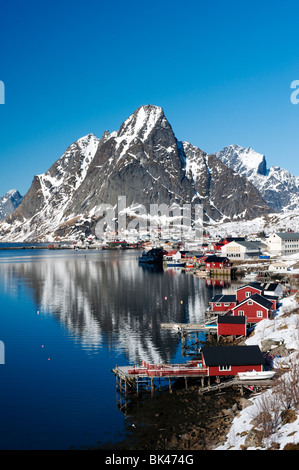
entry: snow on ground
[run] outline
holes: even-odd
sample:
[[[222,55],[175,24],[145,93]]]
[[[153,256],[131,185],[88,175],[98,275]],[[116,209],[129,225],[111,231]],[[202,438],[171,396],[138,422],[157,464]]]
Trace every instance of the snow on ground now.
[[[205,227],[212,237],[221,233],[222,237],[229,236],[244,236],[256,233],[265,232],[267,236],[275,232],[292,230],[299,233],[299,211],[297,210],[288,211],[281,213],[274,213],[266,215],[250,220],[237,220],[234,222],[228,222],[214,223]]]
[[[263,443],[258,447],[247,447],[246,439],[250,432],[254,428],[253,419],[260,414],[264,403],[266,403],[268,412],[271,408],[273,413],[275,399],[278,395],[274,392],[274,388],[270,388],[266,392],[257,394],[249,400],[253,403],[243,409],[234,420],[227,436],[226,442],[215,450],[240,450],[245,447],[249,450],[264,450],[270,447],[272,443],[278,444],[281,451],[286,444],[299,444],[299,411],[298,406],[294,408],[298,418],[294,421],[283,425],[280,412],[284,410],[283,402],[280,396],[279,407],[279,413],[276,406],[276,413],[275,432],[271,433],[268,437],[263,439]],[[256,326],[254,334],[246,340],[246,345],[251,345],[255,344],[261,346],[262,341],[266,339],[277,341],[282,341],[288,351],[292,351],[288,356],[282,357],[275,357],[273,363],[274,369],[281,372],[282,368],[289,367],[289,370],[282,376],[286,381],[290,380],[291,385],[291,375],[295,365],[299,366],[299,313],[291,313],[295,308],[299,308],[299,304],[293,295],[283,299],[277,312],[277,316],[272,320],[263,320]]]

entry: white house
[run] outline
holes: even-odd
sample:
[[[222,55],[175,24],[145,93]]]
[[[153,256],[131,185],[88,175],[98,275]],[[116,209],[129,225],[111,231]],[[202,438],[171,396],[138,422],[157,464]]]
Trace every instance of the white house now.
[[[283,289],[281,285],[282,284],[269,282],[270,283],[264,283],[260,284],[260,285],[263,290],[263,295],[267,297],[278,297],[278,298],[283,296]]]
[[[299,233],[291,232],[278,232],[270,235],[266,241],[267,249],[272,255],[276,255],[280,256],[289,255],[299,252]]]
[[[270,264],[269,268],[269,272],[279,273],[280,272],[287,272],[289,267],[288,264],[281,262],[279,263],[274,263]]]
[[[261,254],[261,244],[256,242],[240,241],[233,241],[221,247],[221,252],[222,256],[227,257],[231,259],[238,259],[242,260],[260,256]]]

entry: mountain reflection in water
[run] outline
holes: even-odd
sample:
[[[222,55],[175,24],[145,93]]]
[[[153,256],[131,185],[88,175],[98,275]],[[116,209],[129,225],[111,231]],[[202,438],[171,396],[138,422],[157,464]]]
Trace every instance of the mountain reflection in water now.
[[[27,256],[3,257],[0,267],[0,276],[8,287],[13,288],[16,278],[23,281],[33,294],[37,310],[42,314],[51,314],[62,324],[76,341],[80,341],[85,348],[96,351],[105,343],[106,347],[125,351],[129,361],[144,360],[158,362],[170,360],[177,346],[178,338],[171,332],[159,329],[159,324],[163,322],[200,322],[212,294],[206,287],[204,281],[184,273],[180,270],[169,270],[163,271],[138,265],[137,258],[140,252],[112,251],[85,251],[73,252],[69,249],[65,252],[44,252]]]
[[[144,360],[148,362],[179,362],[183,361],[180,337],[175,331],[161,329],[160,322],[197,322],[203,320],[203,314],[212,295],[221,291],[221,286],[207,287],[204,280],[188,274],[174,268],[163,272],[138,266],[139,251],[61,250],[25,250],[0,251],[0,339],[5,345],[5,364],[0,366],[0,414],[1,418],[0,449],[65,449],[71,447],[94,446],[98,442],[116,442],[126,434],[126,420],[116,407],[115,382],[111,369],[117,365],[127,365]]]

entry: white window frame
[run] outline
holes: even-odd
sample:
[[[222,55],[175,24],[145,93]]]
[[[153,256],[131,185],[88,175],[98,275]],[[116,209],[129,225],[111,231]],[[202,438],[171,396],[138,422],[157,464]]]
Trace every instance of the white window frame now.
[[[231,371],[231,366],[225,365],[221,365],[223,366],[219,366],[219,371]]]
[[[256,314],[256,316],[260,318],[263,317],[263,311],[257,311]]]
[[[244,316],[245,314],[246,313],[242,310],[238,310],[238,316]]]

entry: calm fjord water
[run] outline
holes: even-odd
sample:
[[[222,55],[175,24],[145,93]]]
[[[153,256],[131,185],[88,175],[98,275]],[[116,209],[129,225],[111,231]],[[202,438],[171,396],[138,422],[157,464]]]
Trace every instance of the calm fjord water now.
[[[217,292],[206,287],[205,281],[179,271],[154,272],[138,265],[139,251],[65,250],[25,249],[19,250],[0,250],[0,339],[5,344],[5,364],[0,366],[0,417],[1,421],[0,438],[0,449],[60,449],[92,447],[98,443],[114,442],[123,437],[125,429],[125,418],[116,406],[115,378],[111,371],[114,366],[136,363],[143,359],[149,362],[182,361],[180,336],[174,332],[160,329],[160,322],[189,322],[200,321],[211,296]]]

